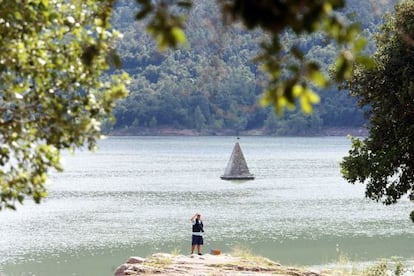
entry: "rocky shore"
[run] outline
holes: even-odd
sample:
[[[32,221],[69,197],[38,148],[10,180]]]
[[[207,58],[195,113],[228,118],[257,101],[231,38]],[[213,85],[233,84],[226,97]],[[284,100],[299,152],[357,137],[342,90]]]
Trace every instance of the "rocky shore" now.
[[[188,275],[206,276],[209,275],[221,276],[234,275],[279,275],[302,276],[315,276],[330,275],[325,273],[321,273],[303,270],[299,268],[287,267],[283,266],[264,257],[252,256],[234,256],[226,254],[215,255],[205,254],[200,256],[195,254],[185,256],[183,255],[175,255],[163,253],[158,253],[146,258],[140,257],[131,257],[123,264],[118,267],[115,272],[115,276],[134,275],[165,275],[169,276]]]

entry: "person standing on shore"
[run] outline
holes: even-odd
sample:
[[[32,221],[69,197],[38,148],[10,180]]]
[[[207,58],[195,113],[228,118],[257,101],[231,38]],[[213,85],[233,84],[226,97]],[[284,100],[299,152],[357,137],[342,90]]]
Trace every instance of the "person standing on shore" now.
[[[202,255],[201,251],[201,247],[203,244],[203,231],[204,233],[203,227],[203,223],[201,220],[201,215],[197,213],[191,218],[192,226],[192,237],[191,254],[195,253],[194,252],[195,246],[197,246],[197,251],[198,255]]]

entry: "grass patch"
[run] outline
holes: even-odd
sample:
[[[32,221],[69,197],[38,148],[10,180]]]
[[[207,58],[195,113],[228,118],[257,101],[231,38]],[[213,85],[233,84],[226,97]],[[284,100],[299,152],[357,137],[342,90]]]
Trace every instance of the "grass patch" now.
[[[370,267],[369,267],[363,271],[363,276],[387,276],[391,274],[392,275],[399,276],[403,275],[404,271],[405,271],[403,263],[402,264],[401,259],[397,258],[394,258],[390,260],[384,259]]]
[[[337,264],[334,269],[330,270],[325,270],[321,271],[322,274],[333,275],[359,276],[387,276],[391,275],[396,276],[402,276],[405,270],[400,258],[384,259],[378,261],[373,263],[367,267],[363,267],[360,265],[356,266],[356,264],[350,260],[347,256],[342,253],[338,255],[338,260]]]
[[[238,247],[234,247],[230,253],[230,255],[236,257],[240,258],[240,262],[232,262],[226,265],[229,267],[233,266],[240,270],[263,271],[279,271],[280,265],[267,258],[258,255],[254,255],[248,248]]]
[[[246,260],[251,261],[258,264],[268,266],[274,266],[276,263],[267,258],[257,255],[253,254],[248,248],[236,247],[234,248],[233,248],[230,254],[233,256],[241,258]]]
[[[334,269],[325,271],[326,270],[322,270],[323,274],[325,273],[323,272],[327,272],[328,275],[333,272],[335,276],[336,275],[358,276],[362,276],[362,272],[360,267],[356,267],[347,255],[341,252],[338,252],[338,260],[336,264]]]
[[[148,266],[160,269],[161,268],[165,268],[173,263],[171,259],[163,256],[153,256],[146,258],[144,265]]]
[[[232,256],[240,258],[240,262],[223,265],[231,268],[232,265],[234,270],[241,270],[270,273],[276,275],[309,275],[302,268],[294,267],[288,267],[282,266],[278,263],[271,260],[265,257],[253,254],[248,248],[238,247],[234,247],[230,253]]]
[[[180,249],[176,248],[174,248],[171,252],[170,254],[173,256],[177,256],[182,254],[181,253]]]

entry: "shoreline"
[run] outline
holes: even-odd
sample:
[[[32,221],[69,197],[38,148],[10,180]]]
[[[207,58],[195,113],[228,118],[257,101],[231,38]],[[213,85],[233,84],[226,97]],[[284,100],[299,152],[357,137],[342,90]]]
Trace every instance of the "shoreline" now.
[[[195,275],[219,275],[223,276],[238,275],[248,275],[252,276],[259,275],[283,275],[306,276],[324,276],[330,274],[321,274],[317,272],[300,268],[283,266],[278,263],[266,258],[249,254],[240,255],[220,254],[215,255],[209,254],[204,254],[200,256],[196,254],[188,255],[175,255],[164,253],[156,253],[146,258],[140,257],[130,257],[125,263],[120,265],[114,272],[114,276],[155,275],[160,275],[175,276],[182,275],[186,276]]]
[[[408,267],[398,260],[384,260],[370,263],[365,266],[357,266],[346,259],[339,259],[337,266],[300,267],[294,266],[284,266],[279,263],[264,257],[253,255],[248,252],[232,252],[231,254],[216,252],[213,254],[204,254],[200,256],[195,254],[189,255],[178,255],[163,253],[156,253],[146,258],[140,257],[130,257],[125,263],[118,266],[114,272],[114,276],[156,275],[177,276],[182,275],[186,276],[195,275],[203,276],[210,275],[222,276],[239,275],[245,275],[256,276],[260,275],[313,276],[328,276],[351,275],[365,276],[378,275],[397,275],[406,276],[413,275],[414,271],[414,266],[408,265]]]
[[[335,136],[349,136],[347,135],[362,137],[368,136],[368,129],[363,127],[356,128],[340,127],[325,128],[318,131],[306,133],[300,133],[289,135],[276,135],[265,131],[261,129],[254,129],[245,131],[225,130],[204,129],[199,131],[195,129],[178,129],[167,127],[162,127],[158,128],[133,128],[118,130],[113,130],[104,134],[107,136],[263,136],[286,137],[312,137]]]

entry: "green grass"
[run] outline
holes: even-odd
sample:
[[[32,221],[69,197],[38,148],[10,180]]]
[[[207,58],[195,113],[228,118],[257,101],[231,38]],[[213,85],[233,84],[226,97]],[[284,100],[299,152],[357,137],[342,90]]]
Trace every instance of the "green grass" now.
[[[382,259],[367,267],[362,267],[354,262],[346,255],[338,251],[338,259],[335,268],[331,270],[322,270],[321,275],[350,276],[389,276],[387,275],[400,276],[404,274],[404,266],[400,258],[396,257],[389,259]],[[265,268],[275,268],[276,263],[264,257],[253,254],[248,248],[240,247],[234,247],[230,253],[233,257],[238,257],[245,261],[238,263],[230,264],[248,267],[261,266]],[[298,267],[294,269],[300,272],[303,268]]]
[[[171,252],[170,254],[173,256],[177,256],[181,254],[181,253],[180,249],[176,248],[174,248]]]
[[[157,268],[164,268],[172,264],[172,260],[168,258],[160,256],[151,256],[147,258],[146,259],[144,264],[147,266]]]
[[[403,275],[404,271],[404,266],[400,259],[401,258],[391,258],[391,260],[387,259],[382,259],[365,268],[355,265],[347,256],[343,254],[338,254],[338,261],[335,268],[331,270],[324,270],[320,272],[324,275],[335,275],[358,276],[388,276],[391,271],[391,275],[399,276]]]
[[[249,249],[240,247],[236,247],[234,248],[233,248],[230,254],[232,256],[241,258],[245,260],[251,261],[257,264],[265,266],[274,266],[275,264],[276,263],[264,257],[258,255],[254,255]]]

